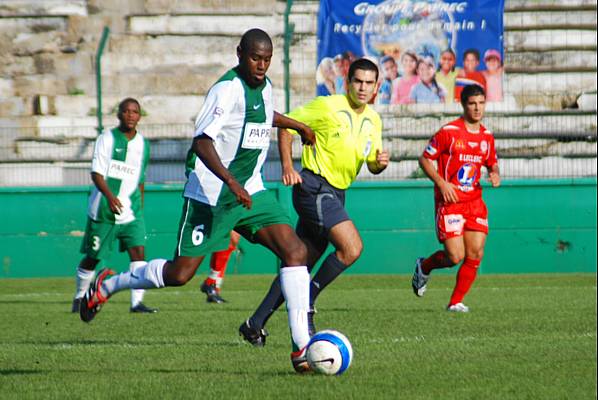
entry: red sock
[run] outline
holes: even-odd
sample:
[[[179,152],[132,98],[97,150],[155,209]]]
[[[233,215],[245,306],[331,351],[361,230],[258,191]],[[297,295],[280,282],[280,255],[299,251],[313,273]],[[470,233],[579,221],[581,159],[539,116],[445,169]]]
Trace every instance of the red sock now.
[[[213,253],[210,260],[210,267],[211,271],[208,277],[205,281],[207,285],[215,284],[216,286],[220,286],[225,273],[228,262],[232,253],[237,247],[230,245],[227,249],[219,251]]]
[[[466,258],[465,259],[458,272],[456,280],[456,285],[452,294],[449,305],[460,303],[471,287],[473,283],[476,278],[477,273],[481,260],[477,260]]]
[[[433,270],[439,268],[445,268],[449,266],[450,262],[446,256],[446,253],[441,250],[436,252],[424,260],[421,265],[422,272],[427,275]]]

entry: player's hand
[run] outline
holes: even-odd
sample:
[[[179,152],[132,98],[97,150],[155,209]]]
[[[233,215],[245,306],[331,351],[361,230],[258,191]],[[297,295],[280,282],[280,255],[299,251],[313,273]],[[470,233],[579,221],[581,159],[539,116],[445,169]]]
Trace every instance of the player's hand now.
[[[118,198],[114,196],[110,196],[107,200],[108,200],[109,206],[111,211],[115,214],[119,214],[122,212],[123,206],[119,199]]]
[[[283,168],[282,179],[283,184],[286,186],[291,186],[293,185],[302,183],[302,180],[300,175],[294,168],[290,167],[291,168]]]
[[[501,179],[499,174],[495,172],[490,172],[489,175],[489,180],[491,183],[493,187],[499,187],[501,182]]]
[[[389,152],[385,150],[380,151],[382,150],[377,149],[376,152],[376,161],[380,169],[384,169],[388,166],[390,159]]]
[[[439,185],[439,189],[442,195],[444,202],[449,203],[457,203],[458,201],[458,196],[456,191],[458,190],[457,186],[448,182],[444,181],[443,184]]]
[[[252,199],[249,193],[235,180],[228,184],[231,191],[235,196],[238,203],[244,205],[242,206],[248,209],[251,209],[252,203]]]
[[[303,126],[298,132],[300,135],[302,142],[302,144],[307,145],[314,145],[316,141],[316,136],[314,131],[308,126],[304,124],[303,125]]]

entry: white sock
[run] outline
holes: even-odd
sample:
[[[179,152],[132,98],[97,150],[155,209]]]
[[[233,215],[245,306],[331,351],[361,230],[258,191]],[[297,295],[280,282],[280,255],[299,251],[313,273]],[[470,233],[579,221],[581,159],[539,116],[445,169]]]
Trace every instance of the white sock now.
[[[82,298],[85,294],[95,277],[95,271],[91,270],[92,271],[78,267],[76,273],[76,289],[75,298]]]
[[[144,300],[143,299],[145,291],[144,289],[131,289],[131,307],[135,307],[140,303]],[[129,266],[129,271],[132,272],[139,267],[141,267],[147,264],[147,262],[145,261],[132,261]]]
[[[162,274],[163,268],[167,260],[163,259],[155,259],[142,266],[138,267],[133,271],[123,272],[105,280],[102,285],[101,291],[104,296],[110,296],[119,291],[127,289],[144,289],[161,288],[165,286],[163,280]]]
[[[285,267],[280,269],[280,279],[282,291],[286,301],[289,325],[293,342],[299,350],[306,346],[310,339],[308,331],[307,317],[307,313],[309,309],[309,296],[310,276],[306,266],[295,266],[291,267]]]

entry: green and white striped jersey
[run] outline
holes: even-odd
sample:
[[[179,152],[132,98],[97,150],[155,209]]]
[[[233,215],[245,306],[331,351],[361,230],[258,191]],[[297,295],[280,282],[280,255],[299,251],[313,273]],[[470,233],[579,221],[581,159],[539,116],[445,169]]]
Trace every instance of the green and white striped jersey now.
[[[210,89],[195,122],[195,136],[205,134],[212,138],[214,146],[223,164],[250,195],[265,189],[262,178],[261,172],[268,150],[273,119],[272,84],[267,77],[263,84],[256,88],[249,87],[239,74],[237,68],[233,68],[217,81]],[[184,196],[213,206],[237,201],[228,187],[206,167],[191,149],[187,157],[186,168],[187,180],[184,190]]]
[[[130,141],[117,127],[100,135],[96,140],[91,170],[103,176],[110,190],[119,199],[124,207],[119,215],[111,212],[107,199],[94,185],[89,196],[88,211],[88,216],[95,221],[108,222],[119,224],[130,223],[141,216],[141,194],[138,186],[144,182],[146,169],[149,159],[150,149],[149,142],[138,132]]]

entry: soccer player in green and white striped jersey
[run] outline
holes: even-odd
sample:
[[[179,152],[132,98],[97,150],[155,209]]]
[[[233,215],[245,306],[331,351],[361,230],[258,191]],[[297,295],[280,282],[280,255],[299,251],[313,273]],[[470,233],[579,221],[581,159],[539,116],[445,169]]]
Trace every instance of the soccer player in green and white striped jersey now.
[[[187,161],[188,178],[183,192],[184,202],[174,259],[170,261],[163,259],[151,260],[145,267],[110,277],[111,271],[103,270],[86,294],[81,306],[81,319],[86,322],[91,321],[109,297],[120,290],[132,288],[158,288],[184,285],[192,278],[203,259],[214,251],[226,248],[233,229],[249,240],[266,246],[281,259],[284,267],[280,271],[282,291],[287,302],[288,318],[293,344],[291,359],[295,371],[302,372],[308,370],[305,354],[305,348],[309,340],[307,317],[309,305],[309,274],[306,266],[307,250],[290,225],[289,217],[269,191],[265,190],[261,174],[261,170],[267,154],[272,126],[288,128],[298,131],[304,141],[312,144],[315,139],[313,131],[305,125],[275,112],[272,103],[272,85],[266,75],[271,60],[273,47],[270,37],[263,30],[251,29],[244,34],[237,49],[239,64],[224,75],[210,90],[196,120],[194,137]]]
[[[117,239],[122,250],[127,250],[131,261],[130,266],[131,271],[146,264],[144,252],[146,233],[142,209],[143,203],[145,172],[148,164],[150,150],[149,143],[136,129],[141,116],[139,102],[132,98],[126,98],[119,104],[118,111],[119,126],[101,133],[96,140],[92,164],[91,177],[94,184],[89,197],[87,226],[80,251],[85,255],[77,268],[75,297],[72,306],[72,312],[79,312],[80,302],[95,276],[95,270],[100,260],[105,259],[110,255],[114,243]],[[153,313],[158,310],[146,306],[142,303],[144,290],[131,290],[131,312]]]

